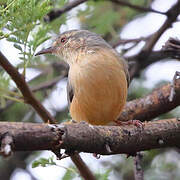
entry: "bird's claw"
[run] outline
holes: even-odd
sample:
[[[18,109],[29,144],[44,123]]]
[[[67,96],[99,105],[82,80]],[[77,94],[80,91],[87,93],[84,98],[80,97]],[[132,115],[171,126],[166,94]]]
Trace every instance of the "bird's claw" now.
[[[139,120],[130,120],[125,122],[117,120],[115,122],[117,126],[131,125],[135,125],[137,127],[143,129],[144,128],[144,124]]]

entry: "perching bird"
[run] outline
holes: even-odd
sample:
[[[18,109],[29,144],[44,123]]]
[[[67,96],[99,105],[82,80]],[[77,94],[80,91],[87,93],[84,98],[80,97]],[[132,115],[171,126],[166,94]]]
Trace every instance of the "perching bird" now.
[[[78,122],[85,121],[93,125],[108,125],[117,120],[126,102],[129,79],[128,69],[126,63],[112,47],[104,40],[98,35],[89,31],[85,30],[72,30],[63,33],[59,35],[59,36],[50,48],[44,49],[37,53],[36,55],[51,53],[56,55],[62,59],[69,64],[70,68],[68,78],[68,83],[67,87],[68,93],[68,99],[70,112],[72,119]]]

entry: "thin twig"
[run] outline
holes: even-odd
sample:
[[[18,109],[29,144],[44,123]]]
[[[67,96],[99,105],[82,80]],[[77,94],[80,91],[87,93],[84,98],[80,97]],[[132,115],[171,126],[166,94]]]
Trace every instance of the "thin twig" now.
[[[138,11],[143,12],[151,12],[160,14],[165,15],[167,14],[165,12],[161,12],[148,7],[144,7],[136,5],[126,1],[120,0],[110,0],[113,2],[120,5],[130,7],[128,8],[132,8]]]
[[[178,2],[170,8],[166,13],[167,14],[167,18],[166,20],[157,32],[156,32],[151,36],[149,40],[145,45],[142,50],[143,51],[148,52],[150,54],[151,51],[155,44],[164,32],[170,27],[171,27],[172,23],[175,22],[179,14],[180,8],[180,1],[176,1]]]
[[[110,42],[111,46],[114,48],[115,48],[120,45],[123,45],[129,43],[139,43],[139,42],[147,40],[149,37],[139,37],[141,38],[127,39],[119,39],[115,40],[112,42]]]
[[[142,168],[141,163],[143,156],[139,151],[134,158],[134,176],[135,180],[144,180],[144,173]]]
[[[169,39],[162,48],[162,52],[167,53],[171,53],[173,58],[179,59],[180,61],[180,40],[175,38],[169,38]]]
[[[46,82],[44,82],[38,85],[31,88],[32,93],[33,92],[36,92],[40,90],[47,89],[51,88],[55,85],[61,80],[65,77],[67,76],[67,72],[63,72],[65,73],[61,73],[63,74],[59,76],[54,78],[55,79],[50,80]]]
[[[78,169],[82,177],[86,180],[96,180],[95,176],[94,176],[88,167],[84,162],[78,153],[76,153],[70,156],[71,158],[71,159]]]
[[[71,2],[66,4],[65,6],[59,9],[55,9],[53,10],[45,16],[44,20],[47,22],[50,22],[59,17],[63,14],[69,11],[75,7],[89,0],[75,0]],[[120,4],[120,5],[129,7],[142,12],[151,12],[160,14],[165,15],[166,15],[166,13],[155,10],[151,8],[147,8],[140,6],[132,4],[131,3],[119,0],[111,0],[112,2]]]
[[[155,33],[150,36],[148,42],[147,40],[144,46],[140,52],[136,55],[132,57],[128,58],[136,62],[132,68],[131,71],[131,78],[132,78],[139,75],[141,70],[148,66],[147,65],[151,64],[151,58],[149,59],[147,59],[151,56],[152,50],[154,46],[161,36],[166,30],[172,26],[173,22],[175,22],[176,21],[180,11],[180,1],[177,1],[175,5],[174,5],[166,12],[167,16],[167,18],[165,22],[163,24]],[[173,55],[172,54],[171,52],[165,52],[167,53],[162,52],[162,53],[160,52],[161,55],[165,54],[165,56],[169,55]]]
[[[124,58],[128,61],[129,67],[129,72],[131,79],[141,71],[141,69],[144,69],[153,63],[160,61],[160,60],[175,59],[179,60],[180,58],[180,51],[172,49],[173,50],[168,49],[170,50],[161,49],[163,50],[156,51],[152,51],[149,55],[150,56],[145,57],[144,55],[144,61],[138,62],[138,55],[127,57]]]
[[[87,1],[88,0],[75,0],[71,2],[66,4],[65,6],[60,9],[55,9],[48,13],[44,18],[45,22],[50,22],[59,17],[63,14],[69,11],[75,7]]]

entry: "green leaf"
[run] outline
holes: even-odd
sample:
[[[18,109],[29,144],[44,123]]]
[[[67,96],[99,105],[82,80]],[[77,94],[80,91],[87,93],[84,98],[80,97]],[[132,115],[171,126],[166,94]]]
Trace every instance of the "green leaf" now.
[[[46,35],[50,30],[49,25],[44,24],[43,19],[44,17],[51,9],[52,8],[50,0],[7,0],[5,4],[7,5],[5,7],[0,5],[0,33],[1,31],[0,39],[2,39],[8,37],[7,40],[14,43],[14,47],[22,52],[22,53],[18,55],[24,60],[24,61],[33,57],[34,51],[38,46],[49,38],[50,37]],[[34,40],[31,36],[32,32],[36,32],[38,28],[39,24],[41,26],[41,30],[37,35],[36,39]],[[35,43],[31,43],[32,41],[37,42]]]
[[[55,165],[57,164],[53,161],[53,157],[49,157],[51,158],[40,158],[39,160],[35,160],[32,164],[32,168],[35,168],[40,166],[45,167],[49,165]]]
[[[69,170],[67,170],[65,174],[62,178],[62,180],[72,180],[76,175],[73,171]]]
[[[8,40],[8,41],[16,43],[18,42],[16,37],[12,37],[12,36],[6,39]]]
[[[109,169],[104,172],[106,173],[100,174],[96,174],[97,179],[100,180],[109,180],[109,178],[108,178],[110,173],[112,170],[113,169]]]
[[[14,47],[19,50],[22,51],[22,47],[20,45],[16,44],[14,44]]]

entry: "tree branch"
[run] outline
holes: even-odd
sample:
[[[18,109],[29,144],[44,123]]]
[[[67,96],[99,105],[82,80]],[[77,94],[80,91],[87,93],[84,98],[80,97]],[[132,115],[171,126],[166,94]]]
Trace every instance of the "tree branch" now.
[[[127,102],[118,120],[122,121],[126,121],[134,119],[142,120],[140,121],[150,120],[156,117],[161,114],[165,113],[171,110],[180,105],[180,79],[177,79],[175,82],[174,86],[175,94],[172,101],[169,100],[169,99],[171,92],[171,88],[172,88],[170,83],[166,84],[159,88],[154,90],[151,94],[149,94],[143,98],[138,99]]]
[[[144,173],[142,168],[141,163],[143,156],[139,151],[134,158],[134,174],[135,180],[144,180]]]
[[[86,180],[96,180],[95,176],[94,176],[88,167],[83,161],[81,157],[78,153],[75,153],[71,155],[71,159],[74,163],[78,169],[81,169],[81,171],[79,171],[82,177]]]
[[[180,60],[180,40],[178,39],[173,38],[169,38],[169,39],[165,44],[163,47],[163,52],[166,53],[170,53],[172,54],[171,57],[175,58]]]
[[[71,2],[66,4],[65,6],[59,9],[54,9],[44,17],[45,22],[50,22],[59,17],[63,14],[69,11],[75,7],[89,0],[75,0]],[[130,7],[128,8],[132,8],[141,12],[151,12],[160,14],[165,15],[167,14],[165,12],[161,12],[153,9],[152,8],[148,8],[132,4],[131,3],[120,0],[110,0],[113,2],[120,5]]]
[[[165,46],[162,50],[156,51],[152,51],[150,55],[145,59],[139,63],[137,60],[137,55],[128,57],[125,57],[129,64],[129,73],[132,80],[133,78],[133,77],[139,73],[139,71],[143,69],[156,62],[164,59],[164,60],[169,58],[174,59],[180,59],[180,51],[177,49],[166,49]],[[132,66],[131,64],[132,62]]]
[[[59,76],[58,76],[53,79],[46,82],[44,82],[36,86],[31,88],[32,93],[33,92],[36,92],[43,89],[47,89],[51,88],[55,85],[61,80],[65,77],[67,76],[68,72],[67,71],[63,73]]]
[[[44,121],[44,122],[48,122],[55,123],[56,121],[52,115],[51,117],[51,115],[43,106],[34,96],[27,84],[23,75],[20,74],[17,69],[12,66],[12,65],[0,51],[0,64],[6,71],[11,77],[13,79],[17,86],[20,90],[23,95],[24,99],[26,103],[31,105],[36,111]]]
[[[136,44],[142,41],[146,41],[149,37],[150,36],[146,37],[143,37],[131,39],[117,39],[111,42],[109,42],[113,48],[116,48],[117,46],[122,45],[129,43],[136,43]]]
[[[59,9],[55,9],[50,12],[44,17],[44,21],[46,22],[50,22],[59,17],[63,14],[69,11],[75,7],[87,1],[88,0],[75,0],[71,2],[66,4],[65,6]]]
[[[170,27],[171,27],[172,23],[175,22],[179,14],[180,8],[180,1],[176,1],[178,2],[170,8],[167,12],[166,15],[167,13],[167,18],[163,25],[162,25],[158,31],[153,34],[149,40],[145,45],[142,51],[149,52],[149,55],[151,51],[155,44],[164,32]]]
[[[141,12],[151,12],[160,14],[165,15],[167,14],[165,12],[161,12],[153,9],[152,8],[148,8],[140,6],[133,4],[132,4],[129,2],[121,0],[110,0],[113,2],[120,5],[129,7],[130,8],[134,9]]]
[[[63,124],[51,126],[51,127],[46,124],[39,124],[15,122],[11,123],[7,122],[0,122],[0,136],[2,140],[4,134],[8,132],[13,138],[12,147],[13,151],[24,151],[47,150],[52,150],[55,148],[53,147],[65,149],[69,152],[75,151],[93,153],[105,155],[116,154],[124,153],[133,155],[137,152],[150,149],[170,147],[179,147],[180,135],[180,123],[179,118],[175,119],[169,119],[149,122],[144,124],[144,128],[140,129],[132,125],[124,126],[91,126],[87,123],[83,123]]]
[[[133,77],[139,75],[140,70],[144,69],[144,68],[150,64],[151,64],[151,62],[150,60],[147,64],[146,60],[151,56],[152,50],[154,46],[161,36],[168,28],[172,26],[172,23],[176,21],[180,11],[180,1],[177,1],[175,5],[174,5],[166,12],[167,16],[167,18],[163,25],[160,28],[160,29],[150,36],[148,41],[146,41],[146,43],[140,52],[135,56],[128,58],[130,61],[130,59],[134,61],[135,61],[135,63],[133,67],[132,66],[130,73],[132,78]],[[166,56],[168,55],[172,55],[172,52],[165,52]],[[151,60],[151,59],[152,58],[148,59]]]

